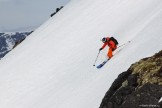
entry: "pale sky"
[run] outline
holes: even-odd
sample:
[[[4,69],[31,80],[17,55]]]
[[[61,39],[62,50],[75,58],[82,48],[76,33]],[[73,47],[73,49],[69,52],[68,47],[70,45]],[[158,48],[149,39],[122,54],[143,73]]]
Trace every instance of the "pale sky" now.
[[[56,8],[63,6],[64,6],[71,0],[0,0],[0,32],[8,32],[21,31],[25,31],[32,30],[36,28],[46,21],[50,16],[54,11],[55,13]]]

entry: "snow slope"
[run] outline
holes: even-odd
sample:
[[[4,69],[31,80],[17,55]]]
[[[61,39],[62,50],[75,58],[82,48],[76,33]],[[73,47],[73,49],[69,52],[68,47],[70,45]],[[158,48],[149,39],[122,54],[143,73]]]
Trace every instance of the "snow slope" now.
[[[159,102],[162,102],[162,96],[161,99],[160,98]]]
[[[51,18],[34,32],[20,45],[4,57],[0,63],[0,107],[3,108],[98,108],[106,92],[118,74],[128,69],[129,66],[133,63],[144,57],[150,56],[162,49],[162,1],[160,0],[71,0],[58,14]],[[120,44],[121,45],[128,41],[132,41],[128,44],[100,70],[96,69],[93,64],[98,52],[98,50],[102,45],[100,39],[105,36],[112,36],[112,35],[118,39]],[[107,48],[101,52],[97,64],[98,64],[104,60],[106,56]]]

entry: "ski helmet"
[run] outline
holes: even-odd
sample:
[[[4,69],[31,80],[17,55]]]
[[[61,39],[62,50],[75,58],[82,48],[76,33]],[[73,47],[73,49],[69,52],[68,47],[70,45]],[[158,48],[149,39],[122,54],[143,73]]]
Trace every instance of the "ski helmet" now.
[[[103,44],[104,43],[108,40],[104,37],[103,39],[102,39]]]

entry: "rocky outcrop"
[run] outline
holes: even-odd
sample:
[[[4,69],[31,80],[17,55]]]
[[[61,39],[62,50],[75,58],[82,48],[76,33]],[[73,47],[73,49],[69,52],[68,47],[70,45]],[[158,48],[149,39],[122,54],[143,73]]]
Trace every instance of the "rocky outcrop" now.
[[[162,51],[160,51],[160,52],[151,57],[145,58],[131,65],[131,67],[126,71],[120,74],[116,80],[113,83],[110,88],[107,92],[101,103],[100,108],[151,108],[162,108],[160,103],[158,103],[160,98],[162,97]]]
[[[160,103],[159,101],[160,108],[162,108],[162,100]]]
[[[56,11],[50,15],[52,17],[57,13],[64,7],[62,5],[60,8],[56,8]]]
[[[28,35],[32,33],[33,32],[19,32],[13,33],[15,32],[12,32],[8,33],[0,33],[0,60],[2,58],[10,51],[23,41]]]

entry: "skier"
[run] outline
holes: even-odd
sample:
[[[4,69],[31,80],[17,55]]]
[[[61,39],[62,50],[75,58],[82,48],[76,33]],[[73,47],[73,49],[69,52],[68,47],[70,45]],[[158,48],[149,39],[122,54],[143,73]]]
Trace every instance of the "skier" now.
[[[104,42],[103,46],[98,50],[100,51],[106,47],[104,46],[107,46],[108,44],[109,49],[107,55],[109,60],[110,59],[111,59],[113,55],[113,50],[114,52],[117,48],[118,43],[116,39],[112,37],[104,37],[102,40],[103,44]]]

